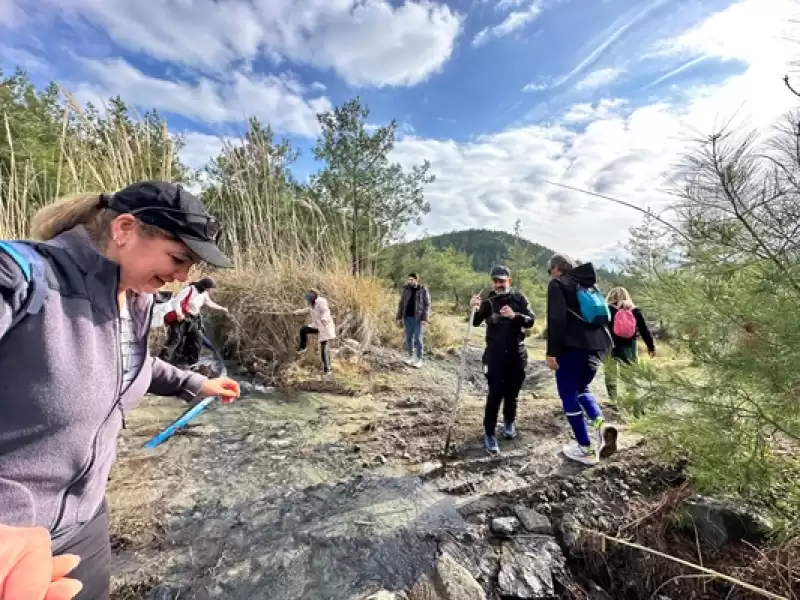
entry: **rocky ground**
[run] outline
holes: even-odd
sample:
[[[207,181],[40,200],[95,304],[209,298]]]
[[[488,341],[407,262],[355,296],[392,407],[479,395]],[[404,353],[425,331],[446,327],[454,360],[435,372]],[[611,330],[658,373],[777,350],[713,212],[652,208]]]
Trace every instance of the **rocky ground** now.
[[[581,529],[611,531],[631,504],[681,484],[682,473],[652,462],[634,435],[622,429],[620,452],[601,466],[589,469],[565,461],[558,452],[571,437],[555,394],[552,377],[541,360],[532,360],[520,405],[519,438],[502,444],[502,457],[487,457],[482,450],[481,424],[485,386],[480,364],[479,343],[468,348],[467,375],[449,459],[443,464],[441,454],[452,404],[459,361],[457,354],[441,355],[418,371],[405,366],[399,354],[378,348],[357,358],[368,370],[356,378],[342,360],[336,381],[308,380],[291,390],[274,390],[246,383],[244,397],[234,405],[209,408],[186,429],[155,450],[145,450],[142,444],[184,410],[174,399],[150,398],[130,417],[110,486],[116,599],[188,599],[349,600],[378,599],[437,600],[637,597],[637,585],[610,596],[575,566]],[[541,348],[533,348],[531,357],[542,358]]]

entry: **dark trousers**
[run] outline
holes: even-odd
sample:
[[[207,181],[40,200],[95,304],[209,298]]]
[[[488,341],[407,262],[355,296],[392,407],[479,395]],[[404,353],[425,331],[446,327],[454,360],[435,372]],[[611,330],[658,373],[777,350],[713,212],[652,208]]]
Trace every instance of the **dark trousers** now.
[[[508,424],[514,423],[516,419],[518,400],[518,396],[526,376],[527,356],[512,352],[502,355],[484,357],[484,369],[489,389],[485,406],[484,423],[484,428],[486,435],[495,436],[499,410],[502,403],[504,422]]]
[[[186,315],[183,321],[171,323],[168,327],[168,335],[166,343],[159,356],[163,360],[173,364],[179,364],[194,365],[199,359],[203,343],[202,322],[199,315]]]
[[[328,374],[331,370],[330,363],[330,355],[328,347],[328,341],[319,341],[320,349],[320,355],[324,372]],[[315,335],[320,332],[317,328],[309,326],[303,326],[300,330],[300,343],[299,350],[306,350],[309,335]]]
[[[95,517],[63,543],[55,541],[53,551],[53,555],[74,554],[80,556],[81,561],[74,571],[69,573],[68,577],[79,580],[83,585],[82,590],[74,600],[108,600],[110,593],[110,572],[111,554],[107,506],[105,501]]]

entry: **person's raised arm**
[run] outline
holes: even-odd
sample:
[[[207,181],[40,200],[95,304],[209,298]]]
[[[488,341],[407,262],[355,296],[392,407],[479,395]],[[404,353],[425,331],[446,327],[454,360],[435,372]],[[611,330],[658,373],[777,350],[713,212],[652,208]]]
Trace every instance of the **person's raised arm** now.
[[[473,319],[473,326],[478,327],[492,315],[492,307],[490,301],[487,299],[481,302],[479,296],[473,297],[473,302],[475,301],[480,302],[478,309],[475,313]]]
[[[215,310],[219,310],[224,312],[228,312],[228,308],[220,305],[214,302],[207,293],[204,296],[204,304],[210,308]]]

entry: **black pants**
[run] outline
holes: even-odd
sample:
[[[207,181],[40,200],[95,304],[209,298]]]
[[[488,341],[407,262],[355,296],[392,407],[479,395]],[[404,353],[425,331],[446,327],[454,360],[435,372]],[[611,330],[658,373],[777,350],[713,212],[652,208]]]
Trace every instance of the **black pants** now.
[[[75,570],[69,573],[68,577],[79,580],[83,585],[82,590],[74,600],[108,600],[110,593],[110,572],[111,554],[109,534],[109,526],[107,506],[105,501],[101,508],[93,519],[62,543],[55,541],[53,551],[53,555],[72,554],[80,556],[81,561]]]
[[[330,362],[330,357],[327,340],[319,342],[320,348],[320,354],[324,372],[327,374],[331,371]],[[306,350],[309,335],[315,335],[320,332],[317,328],[309,326],[303,326],[300,330],[300,341],[299,350]]]
[[[163,360],[173,364],[193,365],[199,360],[203,341],[202,323],[199,315],[186,315],[183,321],[170,324],[168,328],[168,335],[166,343],[159,356]]]
[[[526,375],[527,357],[513,352],[501,355],[493,356],[488,353],[484,356],[484,370],[487,380],[489,389],[485,406],[484,423],[484,428],[486,435],[495,436],[499,410],[502,403],[504,420],[506,424],[514,423],[516,419],[518,399],[519,394]]]

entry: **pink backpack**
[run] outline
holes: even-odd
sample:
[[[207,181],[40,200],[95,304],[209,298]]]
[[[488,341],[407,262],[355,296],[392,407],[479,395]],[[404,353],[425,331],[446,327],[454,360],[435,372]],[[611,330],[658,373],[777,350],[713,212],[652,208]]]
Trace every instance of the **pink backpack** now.
[[[618,309],[613,320],[613,332],[616,337],[623,339],[631,339],[635,337],[637,328],[635,316],[634,315],[632,309],[627,308],[623,309]]]

